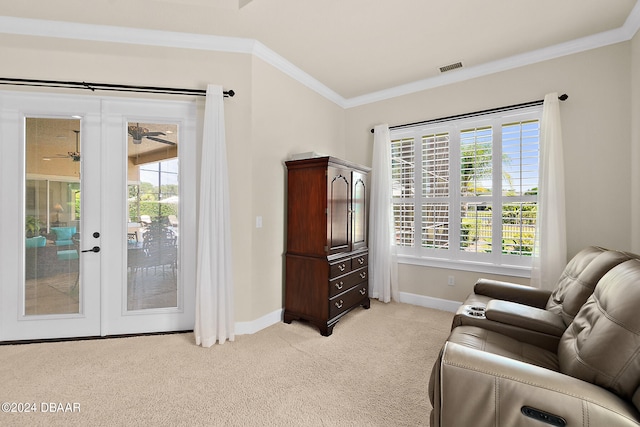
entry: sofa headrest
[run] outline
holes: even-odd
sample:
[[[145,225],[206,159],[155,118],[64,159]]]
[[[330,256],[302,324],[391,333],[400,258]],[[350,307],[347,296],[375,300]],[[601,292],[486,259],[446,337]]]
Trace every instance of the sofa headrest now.
[[[590,247],[585,251],[581,251],[566,267],[558,286],[549,298],[546,309],[561,316],[565,325],[569,325],[583,305],[592,294],[597,283],[611,268],[631,258],[628,254],[617,251],[610,251],[600,248]]]
[[[559,367],[561,372],[608,389],[630,402],[640,385],[640,318],[638,314],[640,306],[640,260],[631,259],[614,267],[604,275],[597,285],[593,294],[579,311],[574,320],[561,338],[558,349]]]

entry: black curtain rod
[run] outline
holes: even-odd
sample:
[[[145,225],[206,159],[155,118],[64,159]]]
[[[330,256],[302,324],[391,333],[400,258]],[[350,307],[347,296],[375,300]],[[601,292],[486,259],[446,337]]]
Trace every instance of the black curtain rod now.
[[[5,85],[45,87],[84,89],[94,91],[98,90],[162,94],[185,95],[206,96],[206,90],[147,86],[140,86],[82,82],[41,80],[5,78],[0,78],[0,84]],[[234,90],[223,91],[224,97],[233,97],[235,94]]]
[[[537,100],[524,103],[501,107],[491,109],[445,117],[417,122],[392,126],[388,129],[399,129],[422,125],[449,121],[466,118],[475,117],[487,114],[520,109],[543,104],[544,100]],[[558,97],[559,101],[564,101],[569,98],[567,94],[563,94]],[[374,133],[374,129],[371,129],[371,133]]]

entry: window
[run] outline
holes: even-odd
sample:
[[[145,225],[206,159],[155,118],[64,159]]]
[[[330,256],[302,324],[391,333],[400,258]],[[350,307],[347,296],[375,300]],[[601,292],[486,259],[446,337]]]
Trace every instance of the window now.
[[[393,205],[396,244],[403,259],[425,264],[441,265],[445,262],[448,267],[479,270],[503,272],[506,267],[525,276],[531,261],[537,212],[538,163],[541,106],[439,123],[391,130]]]

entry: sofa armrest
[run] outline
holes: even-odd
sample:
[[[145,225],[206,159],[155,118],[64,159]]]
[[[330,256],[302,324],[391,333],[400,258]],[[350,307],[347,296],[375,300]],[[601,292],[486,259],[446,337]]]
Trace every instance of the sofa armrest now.
[[[559,316],[546,310],[539,308],[503,300],[491,300],[487,305],[485,312],[486,319],[493,321],[559,337],[565,332],[566,328],[561,316]]]
[[[476,283],[474,287],[474,293],[490,297],[496,299],[514,302],[540,308],[545,308],[551,294],[551,291],[513,283],[494,280],[481,278]]]
[[[564,419],[567,426],[599,425],[636,426],[640,423],[640,415],[634,406],[601,387],[554,371],[454,343],[448,341],[443,348],[440,359],[436,362],[430,385],[433,406],[432,427],[467,425],[477,427],[492,426],[549,426],[539,420],[534,420],[523,414],[523,406]]]

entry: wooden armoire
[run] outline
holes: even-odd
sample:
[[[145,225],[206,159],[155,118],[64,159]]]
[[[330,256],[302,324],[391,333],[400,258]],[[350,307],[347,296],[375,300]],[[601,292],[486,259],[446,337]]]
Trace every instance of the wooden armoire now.
[[[367,245],[368,181],[369,168],[331,157],[313,157],[315,158],[287,161],[287,242],[284,322],[289,323],[293,320],[303,319],[318,327],[322,335],[329,336],[340,318],[359,305],[367,309],[371,306],[368,294],[368,250]]]

